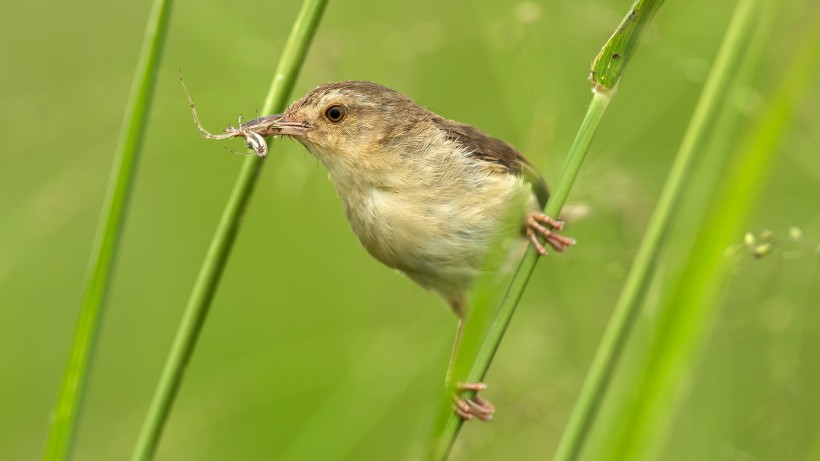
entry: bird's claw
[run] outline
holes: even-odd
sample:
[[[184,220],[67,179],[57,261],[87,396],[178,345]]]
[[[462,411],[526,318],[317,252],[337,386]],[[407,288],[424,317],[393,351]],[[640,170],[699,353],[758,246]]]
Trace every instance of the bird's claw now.
[[[553,219],[547,215],[539,212],[532,212],[527,216],[526,225],[526,233],[527,237],[534,246],[539,254],[543,256],[547,254],[547,250],[538,238],[539,235],[543,237],[550,246],[557,252],[563,252],[567,247],[575,245],[576,241],[572,238],[564,236],[555,232],[563,229],[564,225],[563,221]]]
[[[487,400],[475,395],[468,399],[463,399],[458,395],[463,391],[473,391],[477,392],[486,389],[486,385],[482,383],[458,383],[454,397],[453,408],[456,414],[466,421],[475,417],[483,421],[491,421],[495,409],[493,405]]]

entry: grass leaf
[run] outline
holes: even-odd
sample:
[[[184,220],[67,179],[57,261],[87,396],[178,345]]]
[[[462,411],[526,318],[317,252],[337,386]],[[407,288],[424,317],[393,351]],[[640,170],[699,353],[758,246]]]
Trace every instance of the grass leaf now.
[[[718,106],[722,102],[738,60],[755,18],[754,10],[748,2],[741,2],[738,6],[734,19],[728,30],[684,137],[666,183],[611,318],[598,349],[554,458],[557,461],[565,461],[577,459],[591,427],[629,334],[636,314],[641,304],[640,297],[645,289],[663,240],[682,194],[695,157],[711,124]]]
[[[612,427],[617,429],[609,430],[600,451],[613,459],[653,459],[656,450],[669,433],[676,410],[691,377],[691,370],[707,337],[720,304],[719,298],[731,260],[725,252],[732,243],[740,240],[746,223],[763,193],[768,174],[779,151],[777,146],[803,93],[808,89],[820,60],[818,49],[819,33],[815,29],[801,40],[775,91],[757,122],[751,126],[722,178],[722,187],[702,205],[708,209],[707,217],[700,225],[694,240],[695,244],[684,262],[683,271],[665,292],[651,342],[650,352],[637,367],[641,372],[631,376],[626,388],[631,389],[632,397],[620,401]],[[754,1],[745,1],[738,5],[743,14],[754,14]]]
[[[114,155],[114,161],[96,234],[81,307],[57,404],[54,413],[45,453],[45,460],[64,460],[70,457],[83,400],[83,396],[90,371],[93,354],[116,257],[122,227],[124,222],[154,88],[160,58],[167,30],[172,2],[168,0],[155,0],[148,22],[140,55],[127,105],[118,145]]]

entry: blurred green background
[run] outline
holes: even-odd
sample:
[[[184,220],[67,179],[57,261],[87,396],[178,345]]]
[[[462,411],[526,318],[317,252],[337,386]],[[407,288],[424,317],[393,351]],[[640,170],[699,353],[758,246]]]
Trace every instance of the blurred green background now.
[[[158,460],[289,459],[414,459],[424,453],[457,322],[441,300],[370,258],[354,238],[325,170],[295,142],[281,141],[270,154],[160,447]],[[0,96],[0,370],[0,460],[39,459],[65,364],[103,195],[150,3],[94,1],[2,4]],[[168,39],[75,450],[75,460],[125,460],[130,454],[187,297],[242,160],[222,147],[241,150],[241,141],[212,142],[199,138],[177,77],[181,68],[207,128],[214,132],[261,107],[279,52],[298,10],[298,2],[180,1],[174,5]],[[591,214],[569,227],[580,246],[539,264],[487,379],[489,397],[500,410],[492,424],[468,424],[453,451],[453,460],[542,460],[551,457],[621,286],[732,11],[732,2],[667,1],[651,24],[601,128],[569,201],[588,206]],[[292,99],[323,82],[348,79],[373,80],[397,89],[442,115],[475,125],[520,147],[553,183],[590,98],[589,63],[630,6],[625,0],[373,3],[359,0],[330,3]],[[820,459],[820,255],[820,129],[820,92],[816,87],[802,98],[750,231],[772,230],[776,240],[775,252],[761,259],[738,254],[703,359],[692,364],[692,380],[660,459],[773,460]],[[779,3],[756,83],[732,102],[752,118],[764,103],[796,41],[817,16],[814,2],[793,0]],[[629,350],[640,351],[652,312],[645,314]],[[790,227],[800,228],[803,239],[789,238]]]

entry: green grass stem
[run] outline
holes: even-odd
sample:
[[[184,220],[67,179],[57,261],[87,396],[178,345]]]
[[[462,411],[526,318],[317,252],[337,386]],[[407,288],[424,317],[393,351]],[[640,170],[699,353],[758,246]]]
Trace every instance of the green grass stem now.
[[[641,305],[640,298],[645,289],[661,245],[683,191],[695,157],[700,150],[702,142],[726,93],[745,42],[748,38],[755,17],[751,2],[743,0],[739,3],[686,131],[661,195],[617,303],[595,356],[555,455],[554,461],[568,461],[577,459],[598,411],[633,324],[637,312]]]
[[[814,81],[820,60],[820,30],[814,28],[798,41],[790,63],[785,67],[780,81],[766,108],[744,138],[725,174],[719,191],[706,202],[709,212],[697,231],[694,247],[685,260],[682,273],[664,296],[648,356],[637,368],[641,372],[625,388],[634,389],[633,397],[622,401],[613,425],[617,430],[607,431],[609,440],[603,447],[610,459],[655,459],[655,451],[670,431],[676,409],[681,399],[702,345],[706,340],[719,306],[719,297],[732,259],[726,256],[726,249],[740,240],[747,222],[764,192],[767,177],[779,151],[777,147],[802,96]],[[753,15],[760,2],[747,0],[738,5],[742,15]]]
[[[242,166],[195,283],[140,434],[132,457],[133,461],[142,461],[152,459],[159,442],[173,403],[182,381],[186,367],[191,357],[241,224],[241,219],[248,204],[263,163],[262,159],[249,155]],[[261,113],[268,114],[284,110],[327,3],[327,0],[305,0],[284,48],[267,97]]]
[[[490,296],[474,297],[458,351],[453,364],[453,377],[445,392],[444,403],[441,407],[437,421],[436,437],[432,449],[430,460],[447,459],[463,423],[462,419],[454,414],[450,406],[455,385],[459,382],[479,382],[483,380],[507,328],[539,257],[532,247],[525,254],[513,277],[494,318],[488,314],[494,307],[491,302],[494,298]],[[551,196],[547,206],[547,214],[557,215],[565,202],[571,185],[579,170],[597,127],[611,98],[610,93],[596,92],[585,118],[572,146],[557,189]],[[478,316],[493,320],[486,334],[475,324],[470,321]],[[463,357],[474,357],[473,361],[468,361]],[[475,291],[483,291],[481,286],[477,286]],[[465,368],[470,371],[465,377],[464,372]]]
[[[148,21],[117,147],[102,210],[95,237],[80,311],[58,400],[56,404],[46,445],[44,459],[53,461],[69,459],[73,445],[102,316],[115,263],[122,228],[124,222],[152,98],[160,58],[167,30],[172,2],[168,0],[155,0]]]
[[[464,421],[452,413],[450,403],[455,384],[459,382],[478,382],[483,381],[539,257],[533,248],[529,248],[513,276],[494,317],[488,314],[495,308],[492,296],[474,296],[469,311],[460,346],[453,363],[452,377],[445,393],[434,429],[429,460],[447,459]],[[636,0],[629,12],[594,60],[590,77],[593,82],[593,98],[567,157],[556,187],[552,192],[546,207],[546,214],[557,217],[566,201],[599,124],[623,74],[626,66],[643,29],[663,2],[662,0]],[[474,322],[476,318],[493,320],[489,327]],[[481,294],[484,289],[480,283],[474,290]]]

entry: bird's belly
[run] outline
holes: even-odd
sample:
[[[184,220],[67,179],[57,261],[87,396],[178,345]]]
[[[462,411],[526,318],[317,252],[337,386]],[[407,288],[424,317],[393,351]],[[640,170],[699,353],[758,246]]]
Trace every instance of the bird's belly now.
[[[423,198],[374,188],[365,195],[357,206],[348,206],[348,214],[353,229],[363,245],[377,259],[388,266],[401,270],[420,284],[444,293],[467,290],[475,277],[483,268],[487,253],[502,231],[516,236],[522,222],[519,215],[510,218],[505,210],[515,209],[505,194],[482,194],[483,198],[467,193],[456,194],[428,193]],[[506,245],[499,251],[508,251],[510,245]],[[520,205],[521,216],[526,211]],[[508,184],[504,190],[511,190]]]

